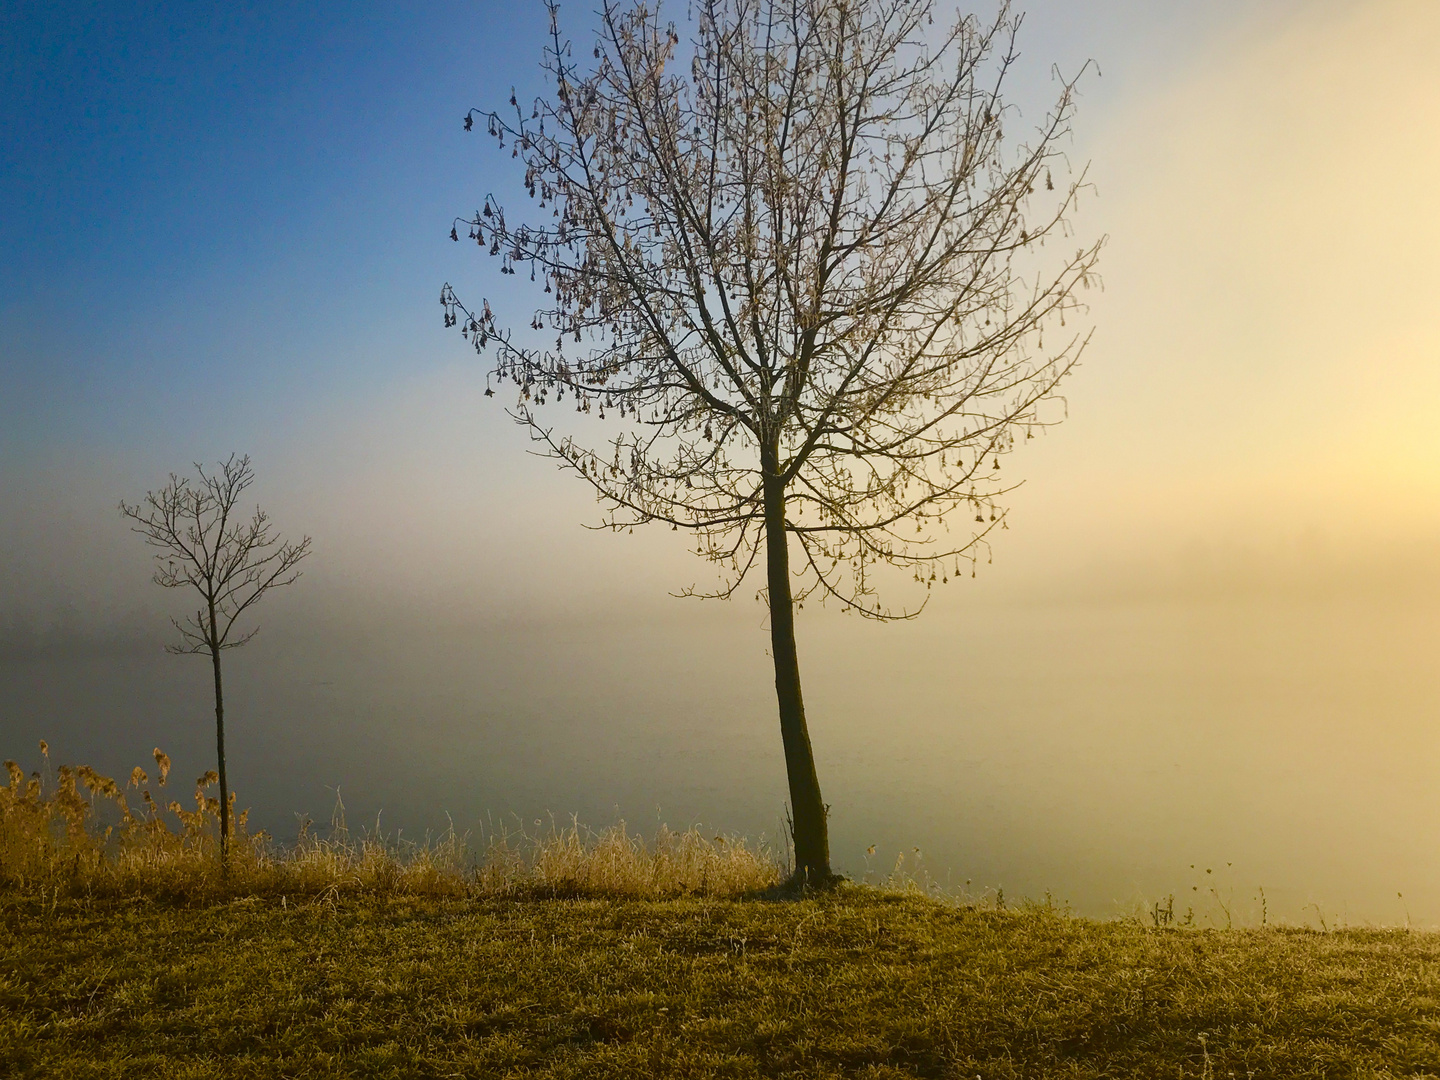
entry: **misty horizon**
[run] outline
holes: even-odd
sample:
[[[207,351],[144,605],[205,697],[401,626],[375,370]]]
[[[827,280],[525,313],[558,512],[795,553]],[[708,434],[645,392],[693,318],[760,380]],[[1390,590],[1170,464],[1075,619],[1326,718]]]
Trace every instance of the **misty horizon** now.
[[[518,14],[489,20],[516,43],[485,72],[444,30],[477,14],[445,5],[420,19],[369,11],[370,21],[190,22],[171,33],[137,23],[84,29],[107,66],[52,99],[37,59],[10,39],[12,111],[0,233],[0,401],[0,755],[37,769],[37,742],[118,777],[160,745],[174,756],[181,790],[214,752],[204,662],[162,653],[186,604],[150,584],[150,555],[116,510],[192,463],[251,453],[258,501],[287,536],[316,538],[303,580],[259,609],[257,641],[231,655],[233,784],[259,827],[286,839],[300,816],[327,823],[339,791],[353,824],[416,836],[548,815],[781,836],[787,799],[760,577],[728,603],[673,598],[711,573],[666,527],[598,533],[594,498],[538,457],[486,389],[485,365],[442,328],[434,296],[443,281],[523,312],[535,298],[444,231],[491,188],[515,197],[518,179],[461,133],[461,113],[534,84],[541,34]],[[943,587],[916,623],[878,627],[810,602],[797,616],[800,670],[840,868],[858,878],[915,855],[941,883],[1064,899],[1097,916],[1192,890],[1191,863],[1225,873],[1238,903],[1266,887],[1272,911],[1302,922],[1311,904],[1356,922],[1440,924],[1440,673],[1440,333],[1433,324],[1440,222],[1428,206],[1440,149],[1414,134],[1440,125],[1440,17],[1417,0],[1368,5],[1105,4],[1082,16],[1060,4],[1036,4],[1023,32],[1022,99],[1046,101],[1052,60],[1071,73],[1093,58],[1071,151],[1095,181],[1076,220],[1085,237],[1111,236],[1090,303],[1095,342],[1064,388],[1065,420],[1007,458],[1009,516],[975,569]],[[234,112],[234,131],[212,131],[208,109],[171,95],[155,71]],[[91,117],[63,140],[49,137],[70,113]],[[141,60],[97,44],[112,30]]]

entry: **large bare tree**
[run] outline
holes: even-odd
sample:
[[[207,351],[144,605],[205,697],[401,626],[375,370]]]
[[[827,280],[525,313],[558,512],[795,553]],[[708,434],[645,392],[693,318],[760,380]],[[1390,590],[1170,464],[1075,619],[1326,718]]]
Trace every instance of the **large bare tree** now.
[[[172,473],[162,490],[148,492],[140,504],[119,503],[122,514],[133,522],[132,529],[157,550],[154,581],[165,588],[194,588],[202,603],[192,618],[172,621],[181,638],[166,649],[175,654],[209,655],[212,659],[220,801],[222,862],[228,862],[231,810],[226,764],[221,653],[244,645],[254,638],[260,627],[234,635],[237,621],[270,590],[291,584],[301,576],[297,566],[311,551],[310,536],[289,544],[276,535],[267,514],[258,507],[248,517],[240,510],[240,498],[255,480],[249,457],[230,456],[215,472],[195,463],[197,480]]]
[[[655,7],[604,0],[596,41],[577,58],[550,3],[550,41],[541,64],[554,90],[530,104],[466,114],[518,158],[534,209],[521,220],[488,194],[479,213],[455,221],[511,275],[526,271],[545,298],[524,329],[498,318],[488,303],[466,305],[448,284],[441,293],[446,322],[493,356],[492,382],[515,387],[513,414],[563,467],[591,483],[609,507],[604,524],[618,529],[655,521],[693,532],[696,552],[719,566],[719,587],[687,594],[730,596],[763,561],[779,713],[790,791],[797,880],[830,879],[827,822],[803,707],[793,609],[813,594],[871,619],[912,618],[932,587],[971,565],[1003,518],[1001,460],[1020,438],[1060,418],[1050,402],[1087,340],[1067,323],[1092,280],[1100,242],[1075,247],[1068,224],[1085,179],[1065,158],[1076,83],[1059,78],[1055,103],[1023,139],[1006,138],[1019,119],[1005,97],[1021,18],[1004,6],[993,19],[934,26],[932,0],[695,0],[688,43]],[[558,433],[541,409],[565,402],[584,415],[574,427],[591,435],[602,417],[618,427],[608,441]],[[891,609],[876,594],[883,567],[902,567],[914,602]]]

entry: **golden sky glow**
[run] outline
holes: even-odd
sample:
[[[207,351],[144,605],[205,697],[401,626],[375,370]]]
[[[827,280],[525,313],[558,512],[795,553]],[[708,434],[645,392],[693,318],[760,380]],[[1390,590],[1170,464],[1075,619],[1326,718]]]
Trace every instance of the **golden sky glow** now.
[[[1256,36],[1215,46],[1167,84],[1117,110],[1083,147],[1093,158],[1099,195],[1088,208],[1113,238],[1105,262],[1106,293],[1094,308],[1099,326],[1091,361],[1072,386],[1072,423],[1048,442],[1046,471],[1036,476],[1082,498],[1124,527],[1233,538],[1248,527],[1264,531],[1316,527],[1339,538],[1431,535],[1440,525],[1440,211],[1440,5],[1419,1],[1349,5],[1260,28]]]
[[[1087,360],[1066,389],[1070,419],[1013,457],[1006,466],[1026,482],[979,591],[1057,587],[1086,567],[1122,577],[1143,564],[1181,565],[1202,545],[1239,586],[1320,555],[1369,572],[1440,534],[1440,218],[1434,198],[1440,175],[1440,6],[1418,1],[1316,7],[1281,18],[1254,16],[1208,42],[1174,70],[1158,73],[1078,115],[1076,155],[1091,160],[1096,189],[1075,219],[1079,240],[1103,231],[1111,237],[1101,265],[1106,290],[1093,296],[1096,333]],[[631,597],[690,581],[699,569],[673,537],[658,532],[618,544],[564,525],[593,515],[587,494],[537,461],[520,461],[519,434],[494,424],[477,434],[474,419],[483,408],[462,370],[450,370],[384,399],[382,420],[344,419],[342,441],[373,438],[378,424],[386,450],[348,486],[340,516],[359,515],[355,498],[368,487],[452,523],[436,533],[437,555],[467,579],[477,572],[460,537],[478,527],[498,545],[556,553],[555,588],[590,591],[598,575],[637,573],[650,584],[623,591]],[[497,462],[475,476],[466,456],[471,450]],[[417,485],[414,462],[428,462]]]

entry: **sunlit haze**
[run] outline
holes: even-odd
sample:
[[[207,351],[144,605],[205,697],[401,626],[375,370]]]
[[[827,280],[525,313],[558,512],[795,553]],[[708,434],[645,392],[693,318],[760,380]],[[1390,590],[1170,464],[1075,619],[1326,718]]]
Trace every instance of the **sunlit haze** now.
[[[339,791],[350,819],[408,835],[546,816],[779,834],[787,798],[760,584],[725,603],[672,597],[709,572],[668,528],[602,533],[593,497],[538,456],[486,389],[483,364],[440,319],[441,283],[526,311],[536,288],[447,234],[489,194],[523,199],[516,162],[460,128],[464,111],[537,91],[545,15],[540,5],[437,4],[238,9],[19,6],[0,26],[0,752],[34,769],[41,737],[57,758],[125,774],[158,744],[197,775],[214,749],[205,661],[162,652],[183,602],[150,584],[150,555],[115,509],[195,462],[251,454],[258,498],[285,533],[315,538],[303,580],[261,610],[257,642],[230,655],[231,783],[264,829],[293,837],[297,813],[328,822]],[[1006,459],[1021,488],[976,575],[948,583],[916,622],[876,626],[809,602],[797,617],[801,672],[837,867],[853,876],[889,872],[899,856],[949,886],[1064,899],[1086,914],[1114,915],[1173,892],[1211,919],[1220,897],[1251,920],[1261,886],[1283,918],[1440,925],[1440,213],[1440,6],[1430,1],[1067,3],[1028,4],[1015,100],[1036,120],[1055,91],[1050,65],[1085,75],[1071,154],[1093,182],[1073,220],[1078,244],[1106,235],[1099,288],[1083,294],[1095,337],[1063,393],[1066,419]],[[564,8],[577,43],[592,32],[588,8]]]

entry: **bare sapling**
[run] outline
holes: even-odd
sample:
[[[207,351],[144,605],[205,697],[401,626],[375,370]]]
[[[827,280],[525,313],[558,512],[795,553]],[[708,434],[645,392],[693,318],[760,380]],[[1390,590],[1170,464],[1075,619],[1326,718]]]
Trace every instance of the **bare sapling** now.
[[[155,583],[166,588],[193,588],[201,600],[194,615],[183,621],[171,618],[180,639],[166,648],[170,653],[208,655],[212,660],[220,805],[222,865],[228,865],[232,810],[226,763],[221,652],[243,646],[257,635],[259,626],[237,633],[237,623],[266,593],[294,583],[300,576],[298,565],[311,551],[311,537],[305,536],[297,543],[283,542],[262,508],[247,516],[240,508],[240,499],[255,480],[249,457],[232,455],[213,472],[195,463],[196,478],[171,474],[168,483],[158,491],[149,491],[139,504],[120,503],[121,512],[156,553]]]
[[[874,620],[914,618],[931,592],[987,555],[990,533],[1007,525],[1000,501],[1015,485],[1000,463],[1023,440],[1063,417],[1056,393],[1089,339],[1076,324],[1102,243],[1075,244],[1069,222],[1087,184],[1066,158],[1077,81],[1057,77],[1054,105],[1023,134],[1007,92],[1022,18],[1004,5],[993,19],[936,24],[933,0],[696,0],[688,42],[654,5],[603,0],[594,44],[572,48],[551,2],[546,95],[496,111],[471,110],[463,119],[509,149],[534,209],[509,212],[493,194],[453,227],[499,260],[502,275],[528,274],[542,306],[511,322],[486,301],[466,304],[448,283],[440,293],[446,322],[492,358],[487,389],[513,388],[511,414],[559,465],[593,486],[607,508],[602,525],[619,531],[655,521],[689,533],[696,553],[716,565],[718,584],[683,594],[728,598],[759,572],[769,612],[776,695],[788,777],[798,883],[831,880],[827,821],[802,696],[794,613],[811,596]],[[557,431],[544,406],[574,408],[572,433]],[[886,581],[910,593],[898,607],[880,603],[877,589]],[[613,437],[595,436],[599,419],[613,425]]]

